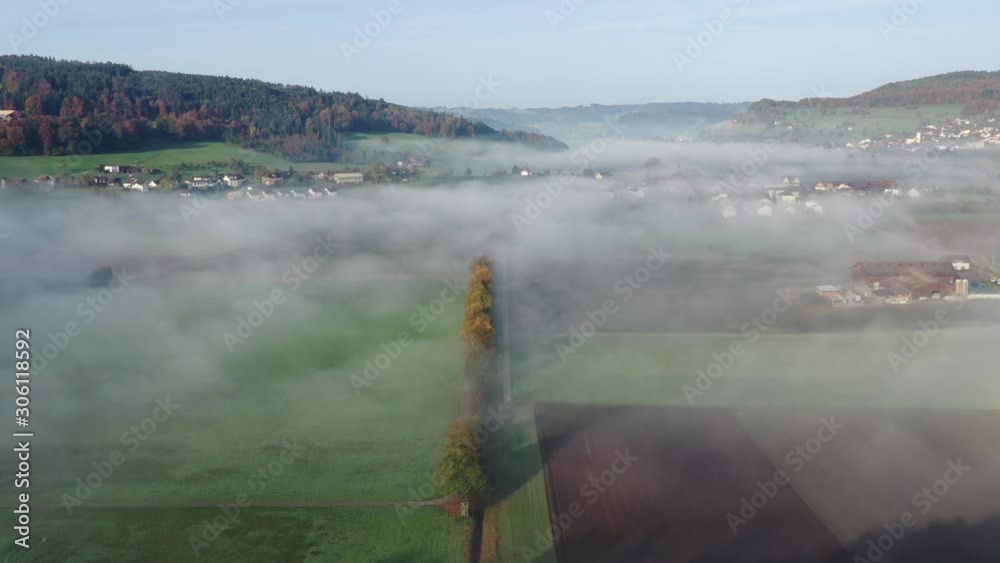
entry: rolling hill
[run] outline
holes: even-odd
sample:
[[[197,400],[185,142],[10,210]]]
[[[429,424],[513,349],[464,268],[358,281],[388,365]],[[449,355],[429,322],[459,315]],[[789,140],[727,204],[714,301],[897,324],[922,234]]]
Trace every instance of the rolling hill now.
[[[126,65],[109,63],[85,63],[32,56],[0,56],[0,109],[18,111],[14,118],[0,121],[0,156],[55,155],[67,154],[86,141],[96,153],[136,150],[150,141],[165,142],[224,141],[255,150],[277,154],[294,161],[338,161],[345,150],[345,135],[355,133],[413,133],[431,137],[465,137],[527,144],[545,149],[565,149],[563,142],[540,134],[495,129],[479,121],[370,99],[354,93],[326,92],[309,87],[282,85],[253,80],[152,71],[137,71]]]
[[[743,114],[731,122],[713,129],[708,137],[714,139],[748,139],[764,137],[780,137],[790,141],[810,143],[833,143],[886,135],[912,135],[921,127],[932,124],[937,125],[960,117],[973,119],[1000,113],[1000,72],[963,71],[888,84],[854,96],[842,98],[809,98],[797,101],[761,100],[750,105]]]
[[[712,103],[684,102],[680,103],[654,103],[635,105],[595,105],[556,108],[508,109],[440,108],[436,111],[448,112],[465,118],[479,120],[495,128],[523,130],[556,137],[572,144],[586,143],[598,136],[609,127],[609,121],[614,121],[623,136],[633,139],[672,140],[679,136],[694,136],[714,125],[728,121],[738,116],[748,107],[747,103],[716,104]]]
[[[819,108],[864,108],[897,107],[921,105],[964,105],[966,113],[973,114],[987,110],[1000,108],[1000,72],[964,71],[905,81],[890,83],[875,89],[852,97],[842,98],[812,98],[801,100],[798,104]],[[750,106],[748,113],[762,110],[772,105],[771,100],[763,100]]]

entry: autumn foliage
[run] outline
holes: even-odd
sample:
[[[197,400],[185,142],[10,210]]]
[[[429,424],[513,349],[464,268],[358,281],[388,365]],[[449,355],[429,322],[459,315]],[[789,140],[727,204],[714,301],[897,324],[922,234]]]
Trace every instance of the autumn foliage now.
[[[261,81],[149,71],[137,71],[126,65],[107,63],[82,63],[31,56],[1,55],[0,60],[0,110],[16,110],[24,115],[0,124],[0,156],[87,154],[133,150],[152,140],[164,142],[224,141],[260,151],[275,152],[298,161],[341,160],[347,155],[346,135],[350,133],[406,133],[445,138],[469,137],[526,143],[541,147],[566,148],[562,143],[540,134],[498,131],[479,122],[449,114],[405,107],[351,93],[326,92],[310,88],[267,83]]]
[[[454,495],[475,502],[483,501],[489,493],[489,485],[483,468],[479,444],[474,440],[472,425],[466,422],[459,421],[452,424],[446,436],[437,470],[443,491],[447,494]]]
[[[463,417],[450,428],[441,451],[438,473],[443,489],[447,494],[456,495],[477,504],[488,499],[489,485],[481,455],[483,440],[475,440],[474,436],[488,436],[477,415],[482,407],[482,389],[487,385],[485,379],[492,371],[496,345],[496,334],[493,317],[494,308],[492,264],[485,257],[475,260],[471,269],[461,336],[466,357],[463,391]]]
[[[485,258],[479,258],[473,263],[465,306],[465,315],[462,331],[462,337],[466,352],[468,356],[491,355],[494,349],[496,336],[493,318],[493,289],[492,264]]]

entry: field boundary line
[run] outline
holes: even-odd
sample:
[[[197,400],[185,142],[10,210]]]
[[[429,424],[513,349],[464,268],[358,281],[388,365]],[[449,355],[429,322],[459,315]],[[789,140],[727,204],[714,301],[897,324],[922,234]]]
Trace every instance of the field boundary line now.
[[[842,534],[811,504],[803,493],[797,486],[795,480],[792,475],[788,475],[788,486],[791,490],[816,517],[844,549],[849,552],[848,546]],[[776,472],[781,468],[766,450],[759,443],[745,425],[742,418],[743,411],[734,409],[731,412],[740,428],[754,446],[768,461]]]

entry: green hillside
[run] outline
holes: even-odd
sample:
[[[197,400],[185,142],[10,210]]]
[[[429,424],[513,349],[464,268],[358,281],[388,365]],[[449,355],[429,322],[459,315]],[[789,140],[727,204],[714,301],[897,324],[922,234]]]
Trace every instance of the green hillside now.
[[[346,136],[353,133],[403,133],[444,138],[470,137],[529,144],[543,148],[563,149],[566,145],[543,135],[513,131],[498,131],[480,122],[444,113],[410,108],[350,93],[327,92],[308,87],[280,85],[253,80],[152,71],[137,71],[126,65],[107,63],[86,63],[31,56],[0,56],[0,109],[19,112],[0,123],[0,156],[59,156],[67,154],[112,153],[139,149],[150,142],[193,142],[220,141],[263,152],[278,154],[295,161],[341,161],[346,150]]]

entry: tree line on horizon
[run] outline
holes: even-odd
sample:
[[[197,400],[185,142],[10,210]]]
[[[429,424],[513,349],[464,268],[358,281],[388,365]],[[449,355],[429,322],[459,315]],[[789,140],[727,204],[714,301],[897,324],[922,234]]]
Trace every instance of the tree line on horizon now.
[[[280,154],[294,161],[340,161],[346,151],[345,136],[351,133],[410,133],[433,137],[472,137],[524,143],[546,148],[566,148],[561,142],[540,134],[492,129],[484,123],[444,113],[409,108],[353,93],[326,92],[307,87],[282,85],[253,80],[151,71],[137,71],[126,65],[110,63],[81,63],[41,57],[0,55],[0,108],[22,112],[23,117],[0,123],[0,156],[70,155],[86,140],[96,153],[136,150],[149,141],[223,141],[260,151]]]
[[[808,98],[795,102],[766,99],[753,103],[747,110],[746,115],[758,119],[771,120],[784,118],[788,108],[807,107],[818,110],[830,110],[848,108],[863,113],[874,108],[931,105],[963,105],[963,115],[972,116],[987,112],[1000,110],[1000,72],[989,72],[967,71],[889,84],[855,96],[843,98],[818,97]]]

